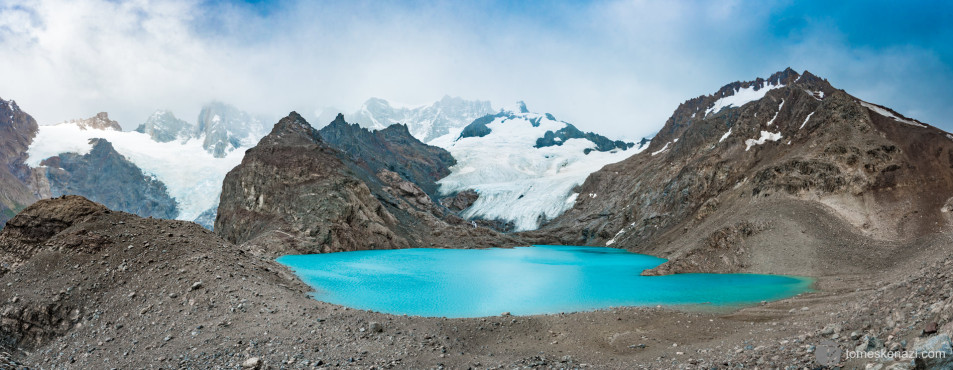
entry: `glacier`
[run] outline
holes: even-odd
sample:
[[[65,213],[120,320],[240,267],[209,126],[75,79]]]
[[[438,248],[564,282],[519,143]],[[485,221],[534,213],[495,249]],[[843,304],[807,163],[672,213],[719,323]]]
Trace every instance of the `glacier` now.
[[[516,108],[500,111],[486,126],[490,132],[483,136],[462,137],[459,128],[430,142],[449,151],[458,162],[450,168],[451,174],[438,181],[439,191],[443,196],[470,189],[480,194],[474,204],[462,213],[462,217],[512,221],[516,232],[537,229],[543,221],[554,218],[572,207],[576,196],[573,189],[584,181],[588,175],[608,164],[618,162],[645,149],[647,145],[638,148],[597,151],[595,142],[581,138],[569,138],[558,145],[537,147],[537,141],[549,131],[557,131],[570,125],[547,114],[528,113],[521,103]]]
[[[27,151],[28,158],[26,163],[32,167],[40,167],[41,160],[64,153],[88,154],[92,147],[90,140],[96,138],[105,139],[113,144],[115,150],[139,167],[145,173],[154,177],[165,184],[171,197],[175,198],[180,212],[177,219],[192,221],[208,210],[217,207],[222,184],[225,174],[240,163],[247,149],[254,145],[249,143],[258,141],[251,138],[243,141],[243,146],[230,151],[219,157],[205,148],[205,136],[194,137],[181,141],[157,142],[148,134],[139,132],[95,129],[85,129],[70,121],[61,124],[40,126],[37,134]]]

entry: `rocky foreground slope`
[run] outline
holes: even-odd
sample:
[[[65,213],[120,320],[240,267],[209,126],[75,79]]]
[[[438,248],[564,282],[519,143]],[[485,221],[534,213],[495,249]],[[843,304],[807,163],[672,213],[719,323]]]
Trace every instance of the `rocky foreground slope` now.
[[[573,208],[544,228],[543,233],[560,235],[566,244],[603,244],[672,259],[651,273],[706,272],[764,272],[817,276],[884,268],[906,258],[921,236],[950,230],[953,197],[953,136],[926,124],[856,98],[807,72],[800,74],[788,69],[765,79],[729,84],[714,94],[691,99],[680,105],[644,152],[593,173],[579,189],[580,194]]]
[[[521,317],[503,316],[469,319],[420,318],[381,314],[321,303],[307,296],[309,289],[272,258],[273,252],[250,243],[236,245],[191,222],[142,218],[111,210],[80,197],[69,196],[35,203],[15,217],[0,234],[3,269],[0,276],[0,346],[10,354],[2,358],[35,368],[237,368],[302,369],[325,368],[605,368],[612,369],[637,368],[818,367],[814,350],[821,340],[832,340],[841,348],[932,350],[950,349],[952,303],[948,275],[951,258],[920,258],[891,270],[819,279],[819,292],[732,312],[695,313],[649,308],[622,308],[583,313]],[[920,257],[953,255],[947,238],[923,241]],[[913,369],[914,360],[879,364],[896,369]],[[864,367],[865,360],[844,362],[850,368]],[[936,362],[918,368],[938,368]]]

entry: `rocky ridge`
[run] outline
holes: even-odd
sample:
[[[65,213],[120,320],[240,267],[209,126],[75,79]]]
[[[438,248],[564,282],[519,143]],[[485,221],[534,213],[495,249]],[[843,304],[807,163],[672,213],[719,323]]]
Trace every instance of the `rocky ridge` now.
[[[331,123],[319,130],[320,137],[331,146],[346,153],[369,173],[377,173],[383,170],[398,171],[400,176],[422,188],[430,197],[435,197],[437,192],[436,181],[450,173],[449,169],[455,162],[450,153],[443,149],[425,144],[411,135],[406,125],[394,124],[379,130],[369,130],[356,124],[348,124],[340,113]]]
[[[941,209],[953,195],[953,141],[943,131],[851,96],[808,72],[800,74],[788,69],[765,79],[729,84],[714,94],[691,99],[680,105],[645,151],[592,174],[579,189],[580,194],[573,208],[546,226],[542,232],[561,236],[565,244],[602,244],[670,258],[670,262],[649,273],[708,272],[756,272],[822,275],[861,265],[857,251],[887,258],[903,258],[902,247],[918,236],[947,230],[951,219]]]
[[[75,119],[64,122],[63,124],[69,124],[74,125],[84,130],[103,130],[122,131],[121,125],[116,121],[110,119],[107,112],[101,112],[92,117],[84,119]]]
[[[296,112],[278,121],[271,133],[246,153],[242,163],[226,176],[215,226],[216,231],[234,243],[248,243],[264,246],[277,255],[289,253],[320,253],[355,250],[442,246],[462,248],[517,245],[516,240],[487,229],[473,226],[448,213],[434,202],[422,188],[393,171],[383,169],[374,174],[346,153],[335,149]],[[274,249],[280,245],[287,249]]]
[[[0,98],[0,228],[18,212],[42,196],[47,195],[44,191],[43,178],[35,175],[30,167],[25,163],[27,158],[27,150],[38,129],[36,121],[28,114],[22,111],[14,100],[7,101]]]

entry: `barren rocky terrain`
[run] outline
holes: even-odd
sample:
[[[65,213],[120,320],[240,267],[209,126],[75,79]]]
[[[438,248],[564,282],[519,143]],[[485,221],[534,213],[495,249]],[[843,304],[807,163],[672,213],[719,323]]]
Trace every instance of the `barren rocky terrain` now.
[[[14,269],[0,277],[0,330],[12,359],[34,368],[241,368],[244,364],[266,368],[724,368],[743,364],[765,368],[816,367],[814,348],[822,339],[831,339],[848,350],[874,340],[873,348],[916,348],[928,339],[950,334],[951,293],[949,274],[953,263],[950,234],[936,235],[921,241],[921,257],[908,259],[894,268],[872,273],[846,273],[818,278],[815,291],[790,299],[737,310],[622,308],[580,313],[518,317],[507,316],[467,319],[404,317],[344,308],[308,298],[308,288],[260,248],[232,244],[194,223],[144,218],[110,210],[79,197],[69,196],[38,202],[12,220],[0,235],[5,255],[17,257],[3,262]],[[939,334],[920,335],[934,322]],[[861,362],[846,362],[849,368],[863,367]]]

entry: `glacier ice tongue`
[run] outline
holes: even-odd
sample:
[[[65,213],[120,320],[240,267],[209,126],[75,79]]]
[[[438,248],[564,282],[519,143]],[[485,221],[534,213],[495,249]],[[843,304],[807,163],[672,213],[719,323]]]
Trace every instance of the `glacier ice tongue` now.
[[[547,131],[556,131],[566,126],[565,122],[554,120],[552,116],[525,112],[525,105],[499,115],[487,126],[491,131],[487,136],[458,138],[447,135],[431,142],[447,149],[458,162],[451,169],[451,174],[439,181],[440,192],[445,195],[469,189],[476,190],[480,195],[474,204],[463,213],[463,217],[513,221],[516,231],[537,229],[542,221],[554,218],[573,206],[575,197],[574,188],[582,183],[588,175],[608,164],[620,161],[635,153],[635,150],[614,150],[604,152],[593,150],[596,146],[592,141],[576,138],[567,140],[559,146],[534,147],[538,138],[542,138]]]

